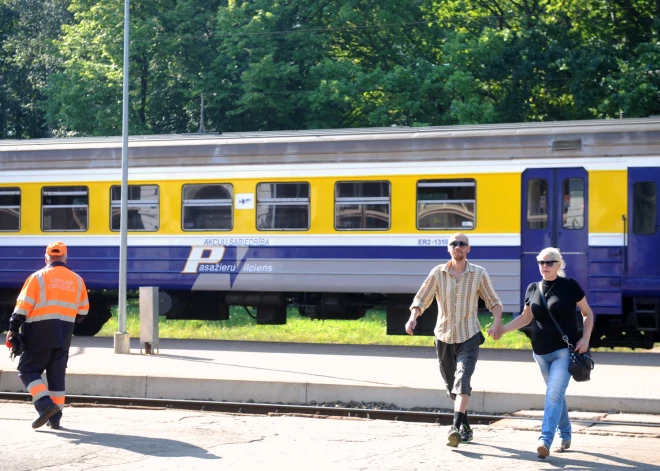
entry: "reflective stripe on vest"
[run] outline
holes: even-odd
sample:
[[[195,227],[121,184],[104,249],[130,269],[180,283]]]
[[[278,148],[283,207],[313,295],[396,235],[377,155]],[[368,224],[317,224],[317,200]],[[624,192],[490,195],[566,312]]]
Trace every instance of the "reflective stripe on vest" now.
[[[33,274],[33,280],[38,284],[38,300],[26,318],[26,324],[48,320],[58,320],[73,323],[80,308],[81,298],[84,294],[87,305],[86,293],[82,293],[84,284],[80,276],[64,267],[53,267],[49,266]]]

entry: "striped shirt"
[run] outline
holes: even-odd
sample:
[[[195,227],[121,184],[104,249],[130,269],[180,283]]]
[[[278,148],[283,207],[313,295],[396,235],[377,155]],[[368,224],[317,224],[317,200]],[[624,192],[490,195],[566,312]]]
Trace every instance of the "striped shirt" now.
[[[445,343],[452,344],[465,342],[480,331],[480,326],[477,313],[479,297],[484,300],[487,308],[491,311],[494,306],[502,303],[495,292],[490,279],[486,271],[483,267],[467,262],[465,270],[458,280],[448,272],[451,261],[433,268],[416,295],[410,308],[418,307],[422,313],[431,305],[434,295],[438,304],[438,314],[436,326],[434,332],[437,339]]]

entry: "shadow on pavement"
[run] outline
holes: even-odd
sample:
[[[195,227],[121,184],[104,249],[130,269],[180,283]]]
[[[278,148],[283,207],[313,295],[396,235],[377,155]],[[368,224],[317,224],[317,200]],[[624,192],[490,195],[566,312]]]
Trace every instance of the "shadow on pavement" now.
[[[107,433],[97,433],[81,430],[72,429],[63,427],[62,429],[48,431],[68,440],[75,445],[82,444],[97,445],[112,448],[117,448],[145,455],[163,457],[189,457],[205,459],[220,459],[222,458],[211,454],[205,449],[186,442],[168,439],[130,435]]]
[[[370,381],[360,377],[355,378],[326,375],[305,371],[299,371],[262,367],[239,364],[226,363],[220,362],[215,359],[177,355],[161,354],[153,356],[154,358],[169,359],[173,359],[203,363],[219,366],[233,367],[241,369],[267,371],[272,372],[303,375],[306,377],[311,376],[319,378],[347,381],[353,381],[357,383],[366,384],[390,386],[395,386],[401,388],[407,388],[409,387],[397,383]]]
[[[536,451],[529,451],[529,452],[493,445],[478,443],[480,445],[496,449],[508,454],[510,456],[472,452],[461,446],[453,451],[459,453],[467,458],[479,460],[503,458],[510,459],[517,459],[521,461],[532,462],[547,465],[549,469],[569,469],[592,470],[658,470],[658,465],[643,463],[623,458],[599,453],[591,453],[584,451],[575,452],[567,451],[563,453],[552,453],[547,459],[541,459],[537,457]],[[589,460],[589,456],[603,460],[607,462],[596,462]],[[583,458],[572,457],[579,453]]]

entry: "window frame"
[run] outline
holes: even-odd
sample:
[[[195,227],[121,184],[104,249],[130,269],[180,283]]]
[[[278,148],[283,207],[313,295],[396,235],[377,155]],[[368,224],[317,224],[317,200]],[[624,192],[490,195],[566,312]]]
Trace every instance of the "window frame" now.
[[[151,200],[127,200],[127,211],[133,207],[150,206],[155,204],[157,217],[158,217],[157,226],[156,230],[151,230],[143,229],[145,230],[127,228],[127,232],[139,232],[154,233],[160,231],[161,226],[160,223],[160,186],[156,184],[128,184],[128,191],[132,187],[155,187],[158,191],[158,196],[155,203]],[[110,185],[110,219],[109,221],[110,231],[115,232],[119,232],[122,228],[113,229],[112,224],[113,208],[118,207],[119,209],[119,213],[121,216],[121,185]],[[119,188],[120,192],[120,198],[119,200],[113,200],[113,188]],[[118,203],[112,203],[115,201]]]
[[[639,181],[633,183],[632,194],[633,199],[632,204],[632,233],[639,236],[652,236],[657,234],[658,220],[657,222],[658,186],[655,181]],[[639,232],[636,223],[639,217],[637,213],[638,202],[636,196],[638,185],[652,185],[655,191],[655,204],[651,212],[654,219],[653,228],[653,232]]]
[[[586,224],[585,212],[586,188],[586,182],[584,178],[572,176],[563,179],[561,183],[561,199],[562,203],[561,224],[562,229],[567,230],[581,230],[585,228]],[[582,184],[581,192],[582,190],[582,206],[580,216],[582,221],[582,225],[578,227],[575,227],[567,225],[564,220],[564,216],[568,214],[568,211],[564,212],[563,203],[565,196],[569,196],[569,204],[572,200],[570,192],[570,184],[571,180],[580,180]],[[569,193],[564,193],[565,185]],[[570,206],[566,209],[570,208]],[[573,218],[574,222],[575,218]]]
[[[214,183],[187,183],[182,185],[181,192],[181,229],[186,232],[228,232],[233,230],[235,213],[234,202],[234,186],[230,183]],[[201,229],[189,229],[185,228],[185,207],[212,207],[217,208],[230,206],[230,226],[226,229],[221,228]],[[188,200],[184,199],[184,195],[186,187],[205,187],[207,186],[222,186],[230,192],[230,197],[227,204],[227,200],[209,199]],[[191,202],[198,202],[196,204]],[[211,204],[215,202],[217,204]]]
[[[477,225],[477,182],[475,178],[447,178],[443,179],[423,179],[417,180],[415,190],[415,201],[416,229],[420,231],[472,231],[476,229]],[[474,217],[472,226],[448,227],[420,227],[420,218],[419,203],[469,203],[471,202],[474,204]],[[474,199],[438,200],[419,200],[419,187],[451,188],[462,187],[474,187]]]
[[[90,205],[89,201],[90,197],[89,186],[83,185],[61,185],[57,186],[41,186],[41,208],[40,227],[42,232],[85,232],[89,231],[89,221]],[[86,208],[86,220],[85,229],[44,229],[44,210],[48,208]],[[50,205],[45,205],[43,200],[44,196],[56,196],[58,195],[65,196],[86,195],[87,199],[87,205],[78,204]],[[46,189],[62,189],[64,188],[85,188],[84,192],[80,190],[58,191],[46,191]]]
[[[527,208],[526,214],[524,214],[525,220],[525,230],[548,230],[550,215],[548,211],[549,203],[550,185],[547,178],[541,177],[536,178],[530,178],[527,183],[527,190],[524,196]],[[543,221],[543,227],[530,227],[531,220],[530,219],[531,214],[530,213],[530,192],[532,188],[531,182],[542,182],[545,190],[545,218]],[[539,196],[543,193],[539,192]],[[536,214],[532,216],[537,216]]]
[[[335,182],[334,193],[334,221],[333,223],[335,231],[347,231],[352,232],[357,231],[380,232],[389,231],[392,226],[392,182],[388,180],[343,180]],[[337,228],[338,206],[340,204],[365,205],[386,204],[389,209],[388,216],[388,225],[384,228]],[[342,184],[372,184],[374,183],[387,183],[389,196],[387,197],[338,197],[338,187]]]
[[[311,228],[311,194],[311,184],[307,181],[284,181],[278,182],[264,181],[257,183],[255,190],[255,228],[261,232],[275,231],[279,232],[283,231],[292,232],[308,232]],[[296,206],[307,203],[307,228],[259,228],[259,208],[260,204],[270,204],[282,206]],[[259,198],[259,189],[260,185],[291,185],[289,184],[302,185],[307,185],[309,197],[305,198],[281,198],[273,197],[262,199]]]
[[[18,206],[14,205],[0,205],[0,209],[7,209],[18,208],[18,229],[2,229],[0,226],[0,232],[20,232],[22,220],[21,221],[22,211],[21,213],[22,205],[22,193],[20,187],[0,187],[0,196],[7,195],[9,196],[18,194]]]

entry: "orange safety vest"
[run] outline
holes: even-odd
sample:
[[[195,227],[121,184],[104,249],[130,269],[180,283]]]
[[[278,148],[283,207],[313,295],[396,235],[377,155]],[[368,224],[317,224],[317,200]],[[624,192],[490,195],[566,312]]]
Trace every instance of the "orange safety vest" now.
[[[25,335],[35,334],[40,339],[25,339],[32,348],[68,348],[76,319],[76,315],[87,315],[89,308],[89,301],[86,287],[82,278],[63,264],[57,262],[32,274],[26,281],[18,297],[14,313],[27,316],[23,327]],[[50,345],[54,342],[59,345]],[[52,339],[43,338],[44,336]]]

